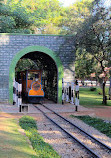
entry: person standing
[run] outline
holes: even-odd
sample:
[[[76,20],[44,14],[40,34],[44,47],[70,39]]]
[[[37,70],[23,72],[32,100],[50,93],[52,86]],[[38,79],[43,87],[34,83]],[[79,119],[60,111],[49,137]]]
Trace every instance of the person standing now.
[[[75,111],[78,111],[79,99],[79,87],[78,80],[76,80],[75,83]]]

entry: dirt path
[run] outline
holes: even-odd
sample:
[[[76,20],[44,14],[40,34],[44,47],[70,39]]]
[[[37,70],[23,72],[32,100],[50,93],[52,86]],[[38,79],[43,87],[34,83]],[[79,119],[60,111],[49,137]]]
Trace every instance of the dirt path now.
[[[94,108],[95,116],[100,117],[107,120],[107,119],[110,120],[111,120],[111,107],[103,107],[101,108]]]

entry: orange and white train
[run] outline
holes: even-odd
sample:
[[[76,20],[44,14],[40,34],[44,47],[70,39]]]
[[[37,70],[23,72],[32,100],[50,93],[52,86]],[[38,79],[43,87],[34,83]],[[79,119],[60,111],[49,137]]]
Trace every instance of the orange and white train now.
[[[42,88],[42,71],[40,70],[25,70],[27,71],[22,71],[20,74],[22,82],[22,92],[23,98],[27,98],[29,102],[36,103],[40,102],[41,101],[42,101],[45,95],[45,94]]]

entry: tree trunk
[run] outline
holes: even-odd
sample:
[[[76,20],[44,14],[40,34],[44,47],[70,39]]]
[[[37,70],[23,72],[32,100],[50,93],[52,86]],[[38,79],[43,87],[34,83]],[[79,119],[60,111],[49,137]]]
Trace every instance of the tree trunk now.
[[[96,88],[98,85],[98,80],[96,78]]]
[[[109,92],[109,100],[111,100],[111,78],[110,76],[110,81]]]
[[[106,82],[104,80],[103,85],[103,99],[102,104],[108,105],[107,104],[107,97],[105,93],[105,88]]]
[[[105,70],[105,66],[104,68],[103,64],[104,66],[103,61],[104,60],[100,61],[101,66],[103,74],[104,74],[103,82],[102,86],[103,92],[103,99],[102,103],[106,105],[107,105],[107,97],[105,93],[105,89],[106,81],[107,74]],[[103,54],[104,56],[104,53]]]

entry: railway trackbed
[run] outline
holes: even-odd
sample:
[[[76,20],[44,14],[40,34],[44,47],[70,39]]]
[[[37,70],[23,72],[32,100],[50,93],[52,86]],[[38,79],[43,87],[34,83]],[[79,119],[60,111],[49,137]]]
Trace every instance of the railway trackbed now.
[[[62,130],[69,136],[67,137],[69,137],[78,143],[79,143],[82,148],[86,149],[86,150],[89,154],[91,157],[98,158],[111,158],[111,147],[108,146],[97,139],[91,135],[86,132],[82,129],[73,123],[71,122],[67,119],[57,113],[51,109],[50,109],[44,105],[42,104],[36,104],[38,105],[34,105],[38,110],[42,112],[45,117],[47,118]],[[47,111],[47,112],[44,111],[48,110]]]

